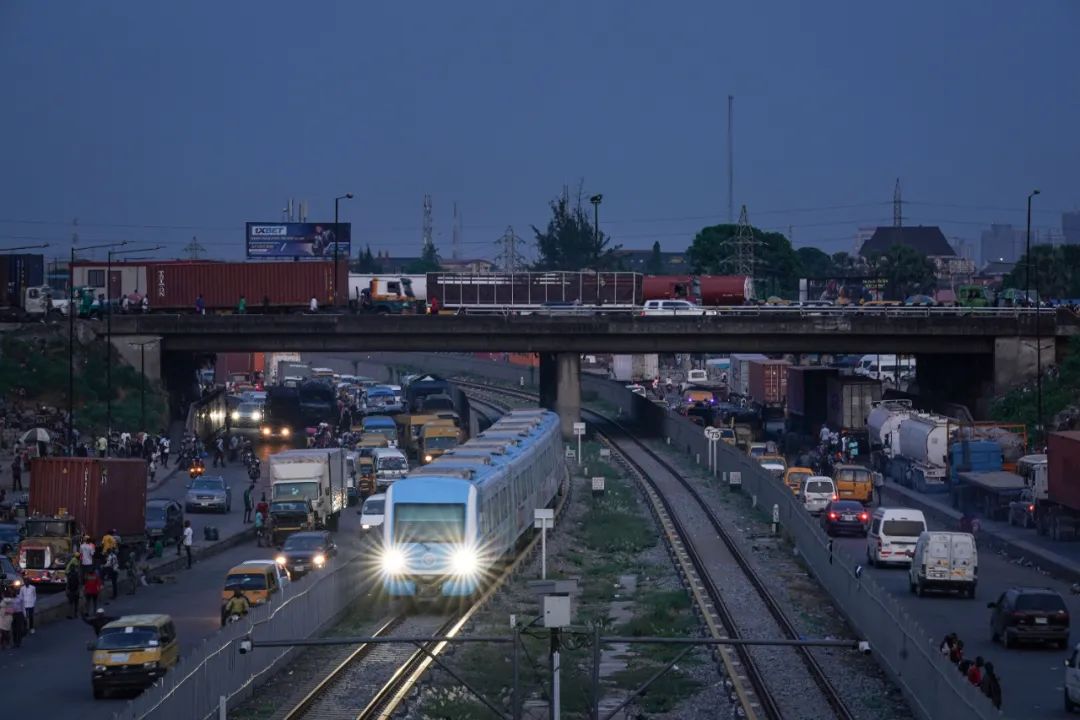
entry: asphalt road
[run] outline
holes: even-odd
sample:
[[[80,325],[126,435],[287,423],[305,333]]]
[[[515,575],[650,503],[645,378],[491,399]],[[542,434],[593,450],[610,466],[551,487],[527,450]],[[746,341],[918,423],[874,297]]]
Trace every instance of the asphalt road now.
[[[1030,586],[1049,587],[1058,591],[1068,605],[1073,622],[1072,643],[1080,640],[1077,624],[1080,620],[1080,596],[1071,593],[1069,585],[1012,562],[997,554],[980,553],[977,591],[975,599],[933,594],[920,598],[910,593],[906,566],[871,568],[866,562],[865,538],[836,538],[835,544],[852,555],[876,581],[898,598],[900,602],[938,642],[949,632],[956,632],[964,643],[965,656],[973,659],[978,655],[992,661],[1001,680],[1004,712],[1010,717],[1030,719],[1070,717],[1063,709],[1064,660],[1071,651],[1036,645],[1006,650],[1001,645],[990,641],[988,602],[995,600],[1009,586]],[[930,522],[931,529],[945,529]]]

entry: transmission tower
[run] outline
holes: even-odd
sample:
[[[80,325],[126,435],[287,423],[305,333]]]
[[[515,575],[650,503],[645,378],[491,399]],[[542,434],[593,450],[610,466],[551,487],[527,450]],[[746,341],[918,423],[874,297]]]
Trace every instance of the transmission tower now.
[[[894,227],[902,227],[902,204],[901,183],[899,178],[897,178],[894,189],[893,206],[893,221]]]
[[[422,244],[423,249],[430,247],[433,243],[432,201],[430,194],[425,194],[423,200]]]
[[[759,242],[754,236],[753,230],[748,219],[748,213],[745,203],[741,208],[737,230],[732,242],[734,251],[731,256],[734,272],[741,275],[753,276],[755,268],[755,247]]]
[[[500,249],[500,251],[496,259],[497,264],[506,272],[512,273],[524,270],[526,263],[525,259],[518,250],[518,242],[522,239],[515,234],[512,226],[508,226],[503,235],[496,242]]]
[[[184,252],[187,254],[189,259],[194,260],[199,260],[201,253],[205,252],[205,248],[199,243],[196,236],[193,236],[191,242],[184,247]]]
[[[456,201],[453,205],[452,245],[451,254],[453,260],[460,260],[461,230],[461,218]]]

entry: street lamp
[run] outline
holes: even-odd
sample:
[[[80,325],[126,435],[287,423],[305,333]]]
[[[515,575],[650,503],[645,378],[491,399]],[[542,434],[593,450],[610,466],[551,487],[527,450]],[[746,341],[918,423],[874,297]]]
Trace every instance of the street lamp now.
[[[73,420],[74,394],[74,321],[77,310],[74,295],[74,267],[76,250],[88,250],[108,248],[127,245],[127,241],[121,241],[96,245],[77,247],[73,245],[71,249],[69,267],[68,313],[69,319],[69,378],[67,399],[68,411],[67,434],[69,456],[74,454],[74,424]]]
[[[599,224],[598,217],[599,207],[603,199],[603,194],[597,194],[590,197],[589,200],[594,206],[594,243],[599,247]]]
[[[1044,436],[1043,417],[1041,350],[1040,306],[1038,298],[1039,292],[1039,282],[1036,274],[1035,283],[1035,291],[1036,295],[1035,310],[1036,366],[1037,400],[1036,433],[1041,442]],[[1031,210],[1033,197],[1040,194],[1039,189],[1034,189],[1027,197],[1026,252],[1026,285],[1025,292],[1027,303],[1031,302],[1032,253],[1031,248]]]
[[[339,203],[341,199],[353,199],[353,193],[347,193],[341,196],[335,197],[334,204],[334,267],[333,290],[333,305],[337,305],[338,298],[337,294],[338,286],[339,258],[339,249],[338,251],[340,233],[339,224]]]
[[[114,256],[157,251],[164,247],[160,245],[146,248],[135,248],[124,250],[109,250],[107,254],[106,297],[107,336],[106,349],[107,393],[107,410],[106,433],[107,438],[111,436],[112,410],[112,355],[111,320],[113,312],[111,275],[112,261]],[[133,259],[148,259],[148,256],[130,258]]]
[[[129,343],[129,347],[140,349],[140,427],[144,432],[146,429],[145,394],[145,352],[147,347],[156,345],[159,341],[155,339]]]
[[[1027,301],[1030,302],[1031,279],[1032,260],[1031,251],[1031,224],[1032,202],[1033,197],[1040,194],[1039,190],[1035,188],[1027,197],[1027,212],[1026,235],[1026,266],[1025,279],[1026,283],[1025,292]]]

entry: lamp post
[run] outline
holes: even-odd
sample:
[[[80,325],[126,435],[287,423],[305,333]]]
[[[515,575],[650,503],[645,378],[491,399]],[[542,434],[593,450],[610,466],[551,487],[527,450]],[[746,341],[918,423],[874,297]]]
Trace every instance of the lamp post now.
[[[75,303],[74,265],[77,250],[89,250],[107,248],[126,245],[127,241],[118,242],[79,247],[72,245],[69,264],[68,316],[69,322],[69,369],[67,403],[68,416],[67,429],[68,451],[69,455],[74,455],[74,424],[73,420],[74,396],[74,322],[77,311]]]
[[[353,199],[353,193],[347,193],[343,195],[335,197],[334,204],[334,267],[333,290],[333,303],[336,307],[338,300],[338,293],[339,253],[338,249],[340,233],[339,222],[339,203],[341,199]]]
[[[156,345],[159,340],[145,340],[145,341],[129,343],[130,347],[140,349],[140,428],[145,431],[146,427],[145,396],[145,352],[147,347]]]
[[[592,204],[594,208],[594,243],[599,247],[599,222],[598,217],[599,207],[603,199],[603,194],[597,194],[590,197],[589,200]]]
[[[1032,260],[1031,251],[1031,224],[1032,202],[1033,197],[1040,194],[1039,190],[1035,189],[1028,195],[1027,200],[1026,242],[1026,252],[1025,293],[1026,299],[1029,303],[1030,301]]]
[[[1043,416],[1041,350],[1040,306],[1038,297],[1039,293],[1039,282],[1036,274],[1035,283],[1035,291],[1036,295],[1035,310],[1036,367],[1037,401],[1036,434],[1041,443],[1044,437]],[[1031,213],[1033,197],[1040,194],[1039,189],[1035,189],[1027,196],[1026,247],[1026,282],[1025,295],[1027,302],[1031,302],[1032,253],[1031,248]]]
[[[111,274],[113,256],[157,251],[163,248],[161,245],[147,248],[135,248],[124,250],[108,250],[107,255],[106,298],[107,337],[106,341],[107,404],[106,435],[107,439],[111,436],[112,410],[112,353],[111,320],[113,312]],[[147,259],[145,258],[130,258],[134,259]]]

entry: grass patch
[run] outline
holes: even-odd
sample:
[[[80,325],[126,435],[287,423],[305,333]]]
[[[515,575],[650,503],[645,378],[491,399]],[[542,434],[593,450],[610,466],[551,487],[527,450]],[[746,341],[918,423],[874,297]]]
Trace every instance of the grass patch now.
[[[675,708],[682,699],[693,694],[701,687],[700,683],[673,668],[657,679],[637,701],[642,710],[648,713],[660,713],[669,712]],[[620,688],[630,691],[635,690],[664,666],[659,663],[639,663],[614,675],[615,682]]]
[[[582,539],[588,548],[607,554],[616,553],[635,554],[655,546],[657,539],[641,516],[634,493],[625,479],[607,482],[604,495],[594,499],[590,508],[585,516]],[[621,565],[620,558],[611,558]]]

